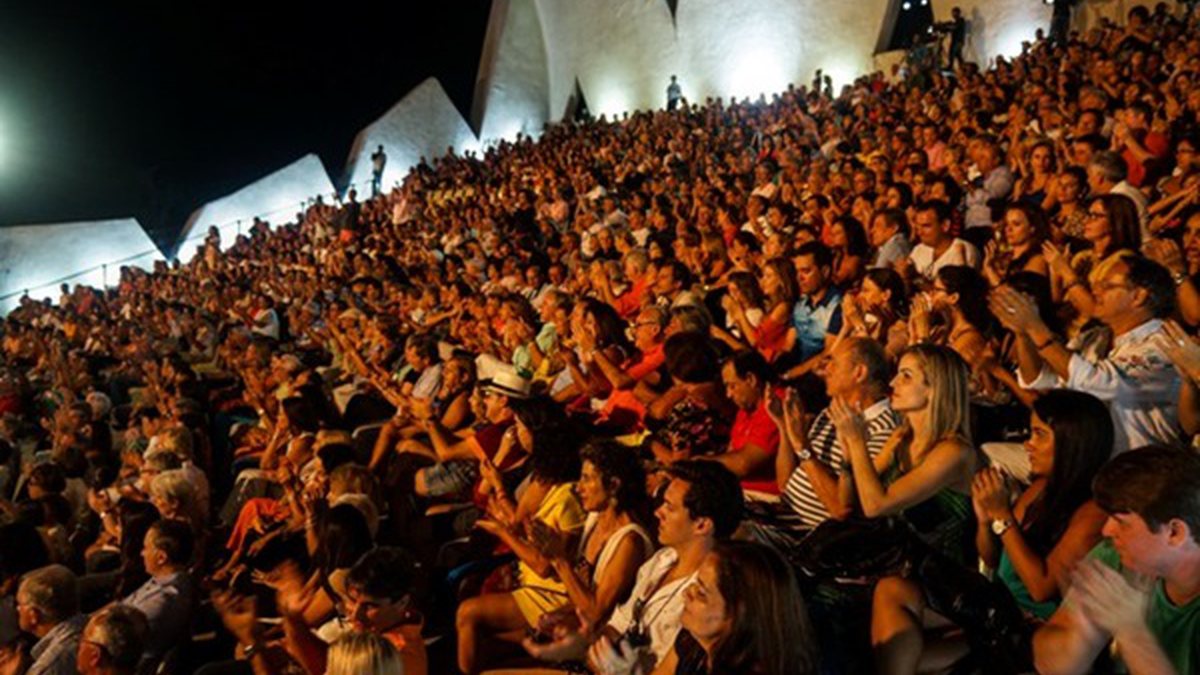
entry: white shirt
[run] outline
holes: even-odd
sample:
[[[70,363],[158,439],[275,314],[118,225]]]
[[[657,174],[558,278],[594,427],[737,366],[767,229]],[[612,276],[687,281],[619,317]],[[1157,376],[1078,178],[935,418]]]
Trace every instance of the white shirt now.
[[[910,257],[916,271],[928,279],[932,280],[938,271],[943,267],[951,265],[965,265],[977,269],[979,264],[979,253],[976,247],[963,239],[955,238],[951,245],[937,260],[933,260],[934,248],[925,244],[919,244],[913,248]]]
[[[607,625],[621,635],[635,624],[635,607],[640,604],[641,627],[649,634],[651,650],[657,662],[661,661],[672,649],[681,626],[680,620],[685,601],[685,590],[696,578],[696,573],[664,585],[651,592],[673,568],[678,560],[678,554],[673,548],[663,547],[639,568],[635,584],[627,601],[617,606]]]
[[[1115,434],[1114,453],[1155,443],[1181,444],[1182,433],[1178,425],[1178,396],[1181,378],[1170,360],[1151,339],[1162,330],[1162,320],[1152,319],[1114,339],[1112,349],[1102,356],[1103,350],[1086,350],[1073,353],[1068,364],[1068,375],[1065,380],[1055,374],[1046,365],[1033,382],[1027,382],[1018,374],[1018,381],[1022,388],[1040,390],[1061,387],[1073,389],[1094,395],[1108,404],[1113,417]]]

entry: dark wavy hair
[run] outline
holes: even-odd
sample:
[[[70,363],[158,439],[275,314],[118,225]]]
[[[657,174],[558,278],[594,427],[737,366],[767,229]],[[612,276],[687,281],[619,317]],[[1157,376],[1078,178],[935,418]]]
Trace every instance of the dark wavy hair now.
[[[902,318],[907,317],[909,312],[909,299],[903,278],[894,269],[886,268],[872,268],[866,272],[865,277],[882,290],[891,292],[888,304],[891,311],[895,317]]]
[[[851,216],[846,215],[838,218],[834,223],[842,226],[847,243],[846,251],[849,255],[858,256],[865,256],[871,249],[865,228],[862,222]]]
[[[340,504],[330,508],[323,516],[320,526],[321,533],[316,556],[317,567],[327,576],[335,570],[341,568],[348,568],[375,545],[366,518],[359,509],[349,504]]]
[[[987,298],[989,287],[987,280],[978,272],[971,267],[956,265],[947,265],[938,270],[937,275],[949,294],[959,294],[958,306],[970,324],[986,336],[994,336],[998,330],[998,323],[987,306]]]
[[[818,642],[792,567],[779,553],[769,546],[750,541],[731,541],[718,544],[712,554],[717,560],[717,587],[724,601],[730,626],[729,633],[718,640],[712,655],[712,672],[731,673],[757,673],[763,675],[809,674],[819,672]]]
[[[1041,495],[1026,511],[1023,526],[1035,549],[1043,553],[1050,551],[1066,530],[1075,511],[1092,497],[1092,480],[1112,454],[1114,439],[1113,422],[1107,406],[1094,396],[1074,390],[1056,389],[1046,393],[1033,402],[1033,412],[1054,431],[1054,456],[1053,467]]]
[[[614,497],[618,512],[630,514],[639,522],[643,522],[648,513],[648,497],[646,487],[646,474],[641,460],[636,449],[614,441],[597,439],[586,443],[580,454],[582,462],[587,462],[593,465],[598,473],[606,491]]]
[[[527,399],[512,399],[509,404],[517,418],[530,432],[533,440],[529,463],[531,473],[535,479],[554,484],[577,480],[581,465],[579,450],[582,434],[566,414],[565,409],[547,395],[539,394]]]
[[[625,332],[626,323],[612,306],[594,298],[587,298],[583,300],[585,313],[592,316],[596,325],[596,349],[604,349],[611,346],[619,347],[627,354],[631,352],[631,346]]]

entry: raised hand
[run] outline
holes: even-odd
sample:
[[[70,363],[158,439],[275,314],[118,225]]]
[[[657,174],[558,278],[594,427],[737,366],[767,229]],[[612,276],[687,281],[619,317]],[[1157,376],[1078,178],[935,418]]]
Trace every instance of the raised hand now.
[[[1027,296],[1008,286],[1002,286],[992,291],[988,298],[989,307],[998,320],[1008,329],[1016,333],[1027,333],[1036,328],[1044,325],[1041,319],[1035,302]]]
[[[1171,320],[1164,323],[1162,332],[1154,336],[1153,341],[1172,361],[1181,374],[1196,383],[1200,383],[1200,344],[1177,323]]]
[[[830,419],[834,426],[839,440],[843,448],[848,447],[849,443],[855,441],[865,444],[867,436],[867,423],[860,410],[855,409],[843,399],[839,397],[833,399],[829,407]]]

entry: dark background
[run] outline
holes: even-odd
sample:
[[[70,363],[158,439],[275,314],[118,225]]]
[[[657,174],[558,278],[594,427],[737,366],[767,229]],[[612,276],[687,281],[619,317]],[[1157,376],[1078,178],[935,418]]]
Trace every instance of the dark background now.
[[[341,175],[353,137],[427,77],[436,77],[467,120],[491,1],[487,0],[292,3],[113,0],[74,3],[7,0],[0,4],[0,225],[48,223],[135,216],[160,245],[171,243],[192,209],[231,192],[313,151],[334,179]]]

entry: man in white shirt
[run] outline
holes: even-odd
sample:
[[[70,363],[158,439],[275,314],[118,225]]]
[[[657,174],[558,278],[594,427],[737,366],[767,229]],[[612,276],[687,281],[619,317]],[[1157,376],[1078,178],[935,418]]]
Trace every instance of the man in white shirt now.
[[[979,253],[975,246],[964,240],[953,236],[950,231],[949,206],[942,201],[924,201],[917,208],[913,223],[915,236],[920,243],[914,247],[908,259],[909,263],[908,272],[917,274],[931,281],[942,267],[949,265],[965,265],[978,269]]]
[[[1096,299],[1093,315],[1112,332],[1111,347],[1086,348],[1092,334],[1084,332],[1070,346],[1062,344],[1041,319],[1032,300],[1006,287],[996,291],[991,302],[993,313],[1017,335],[1018,381],[1024,389],[1070,388],[1089,393],[1108,403],[1114,419],[1116,453],[1150,444],[1176,445],[1181,442],[1178,410],[1179,376],[1172,363],[1157,344],[1155,336],[1162,332],[1162,319],[1174,310],[1174,285],[1168,270],[1143,257],[1129,257],[1114,265],[1092,289]]]

